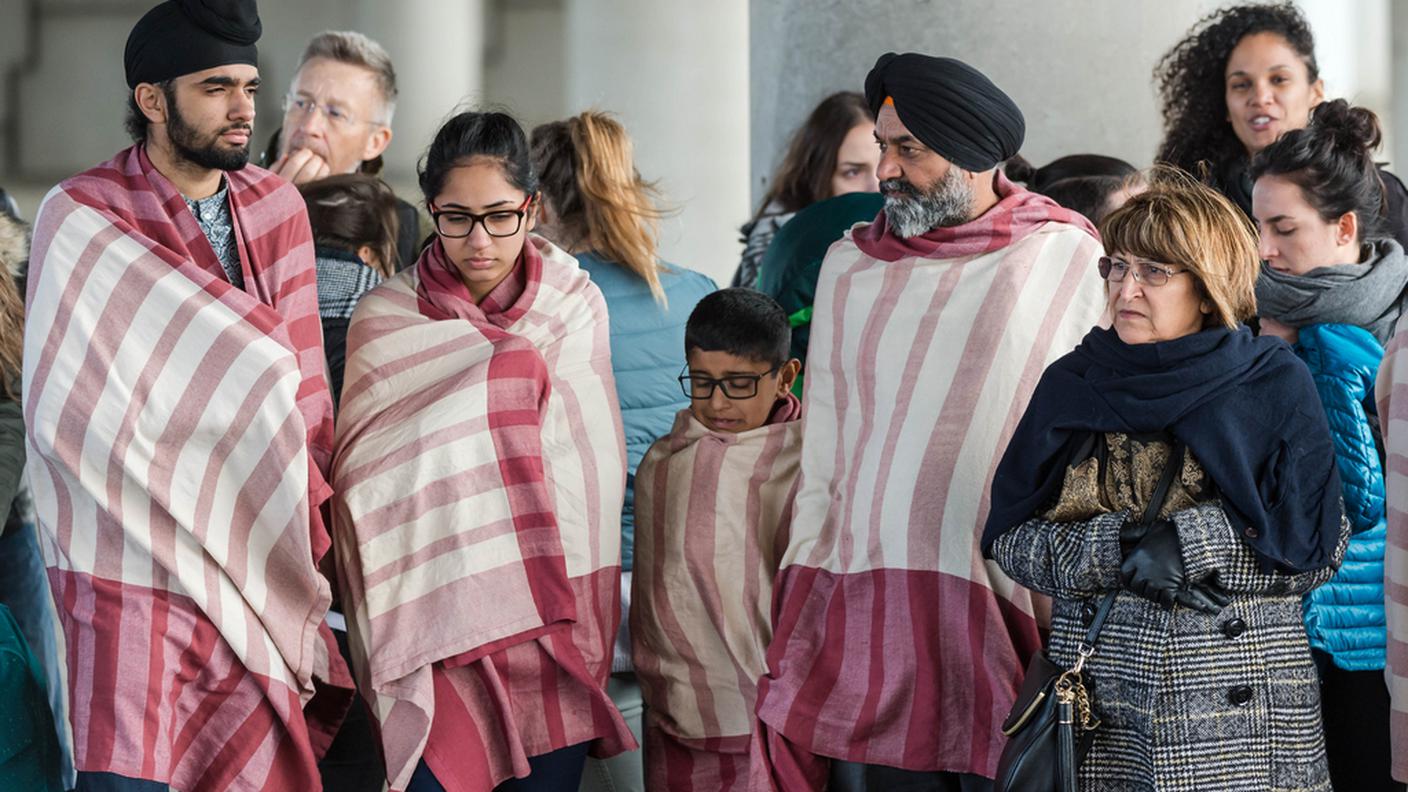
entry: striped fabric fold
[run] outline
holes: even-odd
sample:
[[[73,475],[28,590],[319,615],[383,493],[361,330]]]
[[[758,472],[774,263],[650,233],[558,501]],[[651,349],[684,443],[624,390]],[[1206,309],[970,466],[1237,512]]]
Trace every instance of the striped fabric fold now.
[[[454,292],[457,279],[437,242],[417,265],[364,296],[349,327],[347,364],[334,467],[334,523],[355,668],[381,730],[391,789],[404,789],[422,756],[447,790],[479,790],[528,772],[527,757],[591,740],[598,755],[609,755],[631,744],[630,734],[604,691],[619,614],[619,518],[625,479],[624,444],[611,371],[606,308],[599,292],[569,255],[532,236],[518,265],[524,291],[508,306],[475,305]]]
[[[969,238],[952,255],[939,243],[928,258],[905,256],[889,262],[864,254],[849,234],[829,250],[819,281],[806,379],[801,482],[774,602],[774,636],[759,691],[758,713],[764,725],[812,755],[916,770],[993,775],[1003,740],[998,727],[1011,705],[1027,659],[1040,645],[1033,597],[981,557],[978,546],[993,472],[1044,368],[1075,345],[1104,313],[1104,289],[1095,267],[1100,245],[1089,233],[1059,222],[1016,223],[999,208],[983,221],[1012,241],[996,249]]]
[[[1408,781],[1408,330],[1401,329],[1389,340],[1376,382],[1376,397],[1386,457],[1384,472],[1387,528],[1384,562],[1387,639],[1385,676],[1391,699],[1390,722],[1393,779],[1402,782]]]
[[[323,620],[331,595],[315,564],[330,544],[317,513],[329,490],[319,467],[331,445],[331,404],[323,374],[311,237],[302,201],[294,188],[255,166],[226,174],[248,293],[231,285],[181,196],[137,147],[51,190],[37,217],[29,278],[24,359],[24,404],[31,479],[47,565],[67,644],[77,769],[159,781],[187,791],[317,788],[316,753],[328,743],[331,724],[309,723],[302,709],[314,693],[314,679],[351,686]]]
[[[636,477],[636,535],[631,617],[632,656],[646,706],[647,729],[662,733],[647,741],[646,772],[651,789],[718,791],[744,787],[758,678],[766,671],[765,652],[772,633],[770,611],[774,579],[786,541],[801,453],[800,409],[791,395],[770,424],[738,435],[711,431],[682,409],[670,433],[655,443],[643,458]]]

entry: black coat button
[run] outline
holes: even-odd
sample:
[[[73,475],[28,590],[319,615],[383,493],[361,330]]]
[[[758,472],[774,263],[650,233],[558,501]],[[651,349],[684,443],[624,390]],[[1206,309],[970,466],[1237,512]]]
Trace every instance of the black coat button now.
[[[1097,607],[1093,602],[1085,601],[1082,607],[1082,618],[1085,626],[1089,627],[1093,622],[1097,612]]]
[[[1245,536],[1249,538],[1254,539],[1258,538],[1259,534],[1258,530],[1253,527],[1247,527],[1244,531]]]
[[[1238,686],[1230,689],[1228,693],[1228,699],[1231,704],[1238,706],[1243,706],[1249,703],[1253,697],[1253,692],[1251,688],[1247,686]]]
[[[1232,618],[1223,623],[1222,627],[1222,631],[1227,638],[1234,639],[1243,634],[1247,628],[1246,622],[1240,618]]]

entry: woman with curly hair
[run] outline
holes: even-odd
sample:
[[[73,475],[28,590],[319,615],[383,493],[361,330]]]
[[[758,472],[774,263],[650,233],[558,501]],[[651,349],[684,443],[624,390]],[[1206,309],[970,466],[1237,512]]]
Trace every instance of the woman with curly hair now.
[[[1307,126],[1312,109],[1325,98],[1315,56],[1314,37],[1306,19],[1292,2],[1231,6],[1204,17],[1157,64],[1154,74],[1161,98],[1165,135],[1155,159],[1199,175],[1251,216],[1251,181],[1248,175],[1249,159],[1288,131]],[[1382,170],[1388,197],[1386,217],[1391,236],[1408,246],[1408,191],[1396,177]]]

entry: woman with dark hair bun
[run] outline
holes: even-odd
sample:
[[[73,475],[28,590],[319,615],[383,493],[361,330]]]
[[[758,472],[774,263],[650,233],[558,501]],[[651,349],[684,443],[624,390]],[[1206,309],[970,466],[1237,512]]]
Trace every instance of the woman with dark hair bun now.
[[[1262,330],[1287,340],[1311,371],[1333,435],[1346,512],[1354,531],[1342,566],[1326,585],[1309,593],[1304,604],[1307,633],[1320,678],[1327,757],[1333,786],[1342,790],[1403,790],[1390,777],[1390,696],[1384,677],[1387,649],[1384,580],[1386,537],[1385,482],[1379,421],[1374,406],[1375,383],[1385,346],[1403,314],[1408,273],[1403,247],[1386,234],[1384,185],[1372,155],[1382,136],[1374,113],[1338,100],[1318,105],[1307,127],[1287,132],[1256,155],[1251,162],[1253,213],[1260,230],[1259,254],[1264,260],[1256,289]]]
[[[1161,99],[1165,135],[1155,159],[1198,175],[1252,215],[1251,183],[1248,168],[1251,158],[1286,132],[1307,126],[1312,109],[1325,98],[1315,54],[1314,37],[1306,19],[1292,2],[1230,6],[1204,17],[1157,65],[1154,73]],[[1408,191],[1394,175],[1383,172],[1388,201],[1385,212],[1391,236],[1408,246]]]
[[[503,113],[457,114],[440,129],[421,163],[420,183],[436,233],[414,266],[374,289],[359,303],[347,335],[347,363],[334,468],[334,530],[354,667],[379,725],[391,788],[411,792],[577,789],[587,754],[606,758],[636,745],[605,689],[619,617],[620,518],[625,480],[624,448],[611,368],[606,307],[600,292],[569,254],[531,233],[537,220],[539,195],[526,137],[516,121]]]
[[[769,188],[752,220],[740,229],[745,246],[740,267],[731,285],[755,287],[762,259],[773,236],[796,212],[817,202],[839,195],[855,192],[878,192],[879,184],[875,172],[879,162],[879,151],[873,136],[874,120],[864,96],[856,92],[843,91],[832,94],[821,101],[792,136],[782,162],[771,177]]]

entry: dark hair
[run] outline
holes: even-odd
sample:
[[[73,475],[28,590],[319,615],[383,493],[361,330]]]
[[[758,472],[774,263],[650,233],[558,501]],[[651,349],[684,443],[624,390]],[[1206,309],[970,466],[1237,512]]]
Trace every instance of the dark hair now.
[[[791,331],[787,315],[780,305],[768,295],[750,288],[725,288],[708,295],[698,303],[688,318],[685,334],[685,350],[719,351],[777,366],[783,365],[789,358]]]
[[[1066,179],[1089,177],[1109,177],[1124,178],[1137,174],[1137,169],[1126,161],[1113,157],[1095,154],[1076,154],[1061,157],[1040,168],[1036,167],[1019,154],[1006,162],[1003,170],[1010,180],[1022,183],[1031,191],[1046,194],[1049,186]]]
[[[1067,178],[1048,185],[1042,193],[1063,207],[1078,212],[1097,224],[1112,211],[1109,200],[1122,189],[1140,181],[1135,174],[1127,177],[1105,176],[1091,176]]]
[[[856,92],[844,91],[832,94],[821,101],[813,110],[806,120],[792,135],[784,158],[772,176],[767,192],[754,216],[755,220],[763,215],[770,203],[780,203],[783,212],[794,212],[812,204],[831,197],[831,182],[836,168],[839,149],[846,136],[856,125],[875,122],[864,96]]]
[[[1265,175],[1282,176],[1298,186],[1307,200],[1325,222],[1335,222],[1349,211],[1357,215],[1360,243],[1388,236],[1386,195],[1382,178],[1371,152],[1380,145],[1382,135],[1377,116],[1366,108],[1352,106],[1342,98],[1317,105],[1307,127],[1287,132],[1253,158],[1249,172],[1253,181]]]
[[[135,143],[144,145],[147,141],[150,122],[137,104],[135,97],[135,90],[127,91],[126,115],[124,121],[124,128]],[[166,98],[168,105],[174,104],[175,100],[174,80],[168,79],[153,84],[161,90]]]
[[[365,244],[375,250],[379,263],[375,268],[385,277],[393,276],[398,269],[397,238],[399,227],[396,196],[382,180],[374,176],[354,173],[335,175],[298,186],[306,204],[315,244],[354,253]]]
[[[1161,99],[1165,135],[1155,159],[1198,174],[1198,162],[1207,161],[1210,167],[1206,176],[1217,187],[1229,163],[1245,157],[1246,149],[1237,138],[1227,118],[1225,71],[1231,52],[1245,36],[1270,32],[1285,40],[1306,65],[1310,83],[1318,80],[1318,68],[1314,53],[1314,39],[1308,23],[1293,3],[1242,5],[1223,9],[1201,19],[1183,40],[1163,56],[1153,71]]]
[[[533,168],[526,136],[518,122],[506,113],[466,111],[453,116],[437,132],[433,141],[421,159],[418,169],[418,182],[427,205],[440,194],[451,169],[474,157],[485,157],[498,161],[508,182],[531,196],[538,191],[538,180]]]

